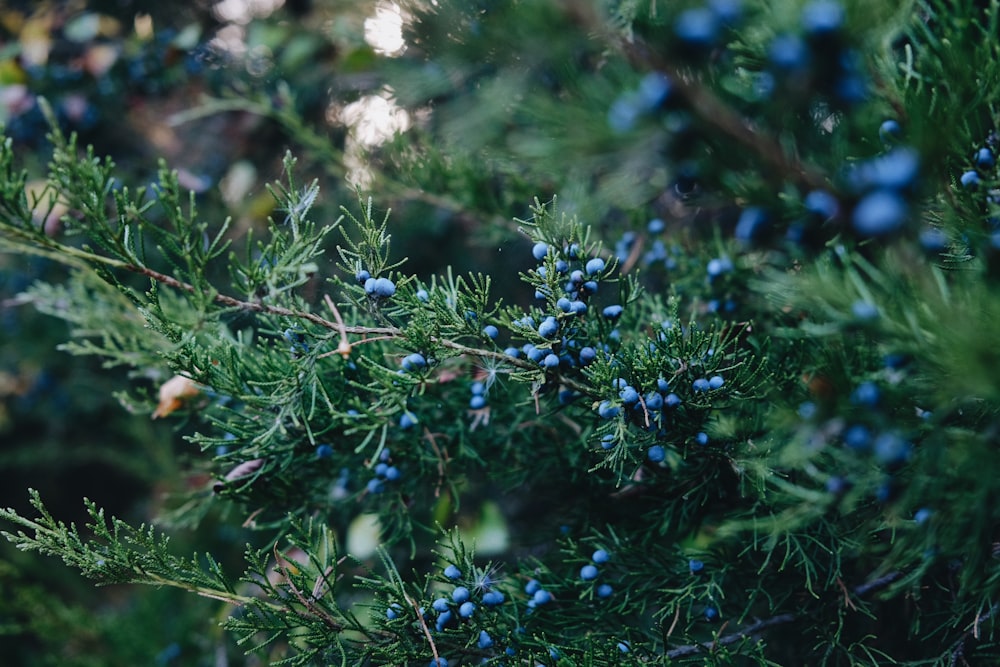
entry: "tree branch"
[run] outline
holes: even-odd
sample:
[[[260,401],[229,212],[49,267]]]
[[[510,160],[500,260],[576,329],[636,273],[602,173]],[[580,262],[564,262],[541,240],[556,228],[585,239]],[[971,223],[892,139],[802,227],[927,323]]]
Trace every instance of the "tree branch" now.
[[[785,613],[761,620],[747,626],[736,632],[716,638],[715,640],[682,646],[665,652],[666,658],[673,659],[685,657],[696,654],[702,651],[712,651],[715,647],[728,645],[741,641],[761,632],[776,626],[792,623],[799,618],[802,614]],[[850,592],[854,595],[860,597],[887,587],[903,575],[899,572],[892,572],[854,587]],[[980,618],[987,618],[988,614]],[[989,612],[992,613],[996,607]]]

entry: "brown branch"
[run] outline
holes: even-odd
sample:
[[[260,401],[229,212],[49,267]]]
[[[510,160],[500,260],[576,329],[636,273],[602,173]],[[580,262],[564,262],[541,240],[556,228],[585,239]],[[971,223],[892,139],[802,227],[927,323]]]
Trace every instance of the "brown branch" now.
[[[982,622],[991,618],[1000,608],[1000,604],[994,604],[988,611],[982,614],[978,614],[971,625],[953,645],[954,647],[951,651],[949,663],[949,667],[955,667],[960,659],[964,665],[968,665],[965,655],[965,647],[970,637],[977,639],[979,638],[979,627]]]
[[[403,330],[397,327],[344,326],[343,322],[333,322],[310,312],[294,310],[279,306],[269,305],[258,302],[245,301],[220,293],[216,293],[213,300],[220,304],[246,311],[265,313],[306,320],[324,328],[338,332],[343,336],[347,334],[370,335],[379,335],[396,339],[404,334]],[[442,346],[470,356],[500,360],[526,370],[538,370],[537,366],[531,362],[511,357],[504,352],[471,347],[448,339],[432,336],[430,340]],[[122,264],[120,267],[131,272],[146,276],[163,284],[192,294],[198,292],[195,286],[149,268],[130,264]],[[587,385],[568,377],[558,376],[558,382],[567,388],[585,395],[592,395],[592,389]],[[344,348],[343,339],[335,352],[343,355]]]
[[[276,560],[275,569],[283,576],[287,585],[295,597],[303,606],[307,610],[313,615],[318,618],[329,628],[335,632],[339,632],[343,631],[344,627],[332,617],[322,609],[318,607],[313,599],[307,599],[294,583],[289,575],[288,568],[288,562],[284,557],[279,554],[276,544],[272,549]]]
[[[786,151],[778,140],[754,127],[698,80],[662,58],[635,35],[624,36],[608,25],[591,4],[574,0],[563,0],[563,6],[570,20],[578,24],[590,34],[602,36],[609,44],[615,45],[636,65],[665,74],[670,80],[672,91],[684,100],[689,108],[700,120],[759,157],[764,163],[811,189],[829,189],[831,185],[821,169],[803,162]]]

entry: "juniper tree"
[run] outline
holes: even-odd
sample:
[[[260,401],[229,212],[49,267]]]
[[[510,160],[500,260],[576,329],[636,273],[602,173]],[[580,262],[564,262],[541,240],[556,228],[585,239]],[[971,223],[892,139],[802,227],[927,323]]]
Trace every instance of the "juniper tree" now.
[[[139,372],[121,400],[131,411],[194,423],[187,437],[210,481],[177,501],[161,525],[130,525],[87,501],[88,525],[67,525],[31,491],[32,512],[3,511],[7,539],[21,549],[58,557],[98,583],[173,586],[225,604],[223,624],[246,650],[285,664],[989,664],[995,659],[996,563],[997,296],[997,4],[930,0],[905,4],[711,1],[704,4],[444,2],[407,6],[407,50],[376,70],[398,104],[426,120],[370,152],[371,182],[331,206],[321,184],[344,174],[343,152],[287,88],[271,80],[210,101],[184,119],[234,108],[268,117],[290,144],[265,231],[251,234],[200,214],[198,198],[164,162],[152,190],[142,188],[49,117],[47,185],[40,195],[25,190],[29,177],[10,137],[0,150],[0,238],[7,252],[41,256],[68,266],[68,280],[30,286],[22,299],[74,326],[65,350]],[[524,270],[414,272],[390,203],[424,214],[431,206],[474,224],[486,244],[515,238]],[[177,554],[167,537],[217,507],[257,533],[242,571],[226,568],[213,554]],[[43,223],[57,206],[65,211],[59,229]],[[525,212],[503,218],[516,200]]]

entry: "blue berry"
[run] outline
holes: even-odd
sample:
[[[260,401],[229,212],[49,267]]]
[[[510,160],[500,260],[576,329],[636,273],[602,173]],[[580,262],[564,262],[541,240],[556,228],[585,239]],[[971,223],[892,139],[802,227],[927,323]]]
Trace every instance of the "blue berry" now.
[[[584,314],[587,310],[587,306],[585,302],[579,300],[575,300],[570,303],[570,311],[575,315],[579,316]]]
[[[514,347],[508,347],[503,350],[505,355],[516,359],[520,357],[521,352],[518,348]]]
[[[558,332],[559,328],[559,324],[555,317],[549,316],[542,321],[537,330],[539,335],[546,339],[554,338]]]
[[[887,119],[879,126],[879,137],[883,144],[889,145],[894,144],[902,138],[902,128],[896,120],[892,119]]]
[[[585,268],[587,275],[593,275],[602,272],[606,267],[604,260],[600,258],[592,258],[586,263]]]
[[[659,445],[652,445],[647,451],[647,457],[650,462],[657,463],[661,462],[665,460],[665,449]]]
[[[447,598],[442,597],[438,597],[432,604],[432,608],[436,611],[440,613],[445,612],[449,610],[449,603]]]
[[[664,403],[665,407],[670,408],[676,407],[681,404],[682,400],[674,393],[668,393],[664,398]]]
[[[639,395],[636,389],[630,386],[626,386],[619,391],[619,396],[625,405],[632,405],[638,403],[639,399]]]
[[[390,466],[386,468],[384,475],[387,481],[396,481],[400,479],[401,475],[401,471],[397,467],[393,466]]]
[[[383,298],[388,298],[394,295],[396,288],[395,284],[390,279],[384,278],[377,278],[374,291],[376,296]]]
[[[929,521],[933,513],[930,509],[926,508],[920,508],[915,512],[914,516],[914,520],[917,525],[923,525]]]
[[[871,382],[864,382],[854,389],[851,395],[851,402],[854,404],[869,407],[873,407],[878,404],[880,396],[878,386]]]
[[[526,584],[524,588],[525,592],[529,595],[532,595],[541,589],[541,583],[534,579],[530,579]]]
[[[812,36],[825,36],[836,32],[841,28],[844,21],[844,10],[840,3],[832,0],[816,0],[804,6],[801,16],[801,23],[804,31]]]
[[[371,278],[370,274],[367,270],[361,269],[355,275],[356,281],[360,284],[364,285],[367,280]]]
[[[843,436],[844,444],[849,448],[858,452],[865,452],[870,448],[871,440],[871,434],[868,428],[863,425],[858,424],[850,426],[845,432]]]
[[[669,392],[669,383],[666,379],[661,377],[656,380],[657,387],[657,391],[661,394],[665,394]]]
[[[596,566],[591,564],[587,564],[581,568],[580,573],[580,578],[585,581],[589,581],[598,577],[599,571]]]
[[[947,234],[942,230],[936,227],[931,227],[921,231],[919,237],[919,243],[924,251],[930,253],[939,253],[943,252],[947,249],[949,240]]]
[[[596,564],[602,564],[608,562],[610,556],[608,552],[604,549],[597,549],[592,553],[591,560]]]
[[[483,409],[487,404],[486,398],[481,395],[473,395],[469,401],[469,407],[474,410]]]
[[[547,255],[549,251],[549,246],[543,242],[539,242],[535,243],[532,249],[532,255],[536,260],[541,261]]]
[[[653,111],[668,101],[673,90],[673,85],[668,77],[658,72],[652,72],[642,77],[636,92],[635,97],[644,111]],[[662,228],[656,231],[657,227],[655,224],[652,229],[646,227],[652,235],[662,232]],[[651,226],[659,218],[650,222]]]
[[[379,462],[374,468],[374,472],[377,477],[384,477],[386,471],[389,467],[387,463],[383,462]]]
[[[960,178],[960,182],[963,187],[968,190],[976,190],[979,186],[981,182],[979,175],[976,171],[970,170],[963,173]]]
[[[712,606],[706,608],[704,613],[707,620],[711,621],[718,617],[718,610]]]
[[[383,481],[376,478],[374,478],[368,481],[366,488],[368,492],[374,494],[381,493],[383,490]]]
[[[704,446],[708,444],[710,440],[708,435],[704,432],[698,432],[695,437],[696,442],[700,445]]]
[[[484,383],[480,381],[475,381],[470,386],[470,393],[474,395],[485,395],[485,387]]]
[[[579,357],[581,365],[587,365],[591,363],[596,359],[597,353],[593,347],[587,346],[580,348]]]
[[[604,317],[610,320],[617,320],[622,314],[623,310],[622,306],[615,304],[617,305],[610,305],[604,308],[602,312]]]
[[[714,375],[708,379],[710,389],[715,390],[720,389],[724,384],[724,378],[720,375]]]
[[[609,597],[613,594],[613,587],[609,584],[605,583],[598,586],[596,591],[599,598],[605,599]]]
[[[629,653],[631,649],[630,648],[630,644],[626,641],[621,641],[617,645],[618,650],[623,653]]]
[[[850,485],[848,481],[842,477],[836,476],[827,479],[826,486],[827,491],[835,495],[840,495],[846,492]]]
[[[734,233],[735,238],[741,243],[748,244],[758,240],[764,233],[768,225],[768,215],[764,209],[757,207],[750,207],[743,210],[738,220]]]
[[[715,278],[725,273],[727,273],[733,270],[733,265],[730,259],[725,257],[711,259],[706,266],[706,270],[710,278]]]
[[[701,49],[710,47],[716,39],[719,26],[716,16],[712,11],[706,8],[692,8],[681,12],[677,17],[674,23],[674,33],[685,45]]]
[[[429,295],[427,290],[421,288],[417,290],[415,294],[418,299],[423,302],[429,302]]]
[[[659,218],[654,218],[647,223],[647,232],[652,235],[659,234],[665,230],[666,226],[665,222]]]
[[[602,436],[601,443],[602,448],[607,450],[613,448],[616,443],[616,437],[612,434],[607,434]]]
[[[636,94],[623,94],[615,98],[608,110],[608,125],[615,133],[620,134],[627,132],[635,127],[635,123],[642,114],[642,99]]]
[[[732,24],[739,20],[742,12],[742,0],[709,0],[707,4],[711,10],[715,13],[719,20],[726,24]]]
[[[663,396],[659,393],[655,392],[651,392],[646,395],[644,399],[647,410],[657,411],[663,407]]]
[[[905,222],[908,214],[906,203],[897,193],[885,190],[878,190],[862,198],[854,210],[852,217],[852,226],[857,233],[866,237],[882,236],[893,233],[901,228]]]
[[[333,453],[333,449],[331,445],[327,444],[321,444],[316,447],[315,452],[316,457],[320,459],[331,457]]]
[[[542,364],[545,368],[549,369],[553,369],[558,367],[560,363],[560,359],[557,355],[553,353],[548,353],[542,360]]]
[[[484,593],[481,600],[483,605],[489,607],[498,606],[505,601],[505,597],[502,592],[495,590],[491,590]]]
[[[618,416],[620,412],[620,407],[611,403],[608,401],[603,401],[599,404],[598,411],[599,416],[605,419],[612,419]]]
[[[395,289],[395,285],[387,279],[383,278],[368,278],[364,284],[365,293],[375,298],[380,298],[393,295]]]
[[[401,415],[399,422],[400,427],[404,429],[410,428],[418,423],[419,421],[415,415],[411,412],[407,411]]]
[[[482,329],[482,333],[490,339],[494,340],[499,336],[499,331],[497,327],[493,325],[487,325]]]
[[[413,353],[403,358],[401,364],[403,369],[409,371],[420,369],[426,367],[426,360],[424,356],[418,353]]]
[[[877,306],[868,301],[862,300],[858,300],[853,303],[851,308],[853,316],[859,320],[868,321],[876,319],[878,317],[879,313]]]
[[[692,383],[692,387],[694,391],[699,392],[707,392],[710,388],[710,384],[708,379],[704,378],[696,378]]]
[[[452,593],[452,600],[456,603],[461,603],[466,601],[470,599],[471,594],[468,588],[464,586],[456,586]]]
[[[448,667],[448,662],[446,658],[442,657],[438,657],[437,659],[432,659],[429,664],[429,667]]]
[[[596,294],[598,290],[598,283],[595,281],[587,281],[582,284],[582,289],[585,294],[590,295]]]
[[[552,597],[550,593],[544,589],[538,589],[532,597],[532,601],[537,605],[542,605],[546,604],[552,600]]]
[[[982,147],[976,152],[975,161],[977,167],[984,169],[989,169],[994,167],[996,163],[995,158],[989,147]]]
[[[911,444],[902,438],[899,434],[891,432],[879,434],[874,443],[874,454],[877,461],[882,465],[891,466],[897,465],[903,463],[910,458],[912,450]]]
[[[457,579],[462,576],[462,572],[457,566],[453,564],[448,564],[445,568],[443,572],[446,577],[450,579]]]
[[[494,645],[494,641],[490,635],[486,630],[481,630],[477,644],[480,649],[486,649],[491,647]]]
[[[387,619],[392,620],[398,618],[402,608],[398,603],[393,603],[387,608],[386,615]]]
[[[839,200],[832,194],[824,190],[813,190],[807,194],[803,202],[805,209],[816,218],[821,221],[825,221],[833,218],[837,216],[839,212],[840,206]]]
[[[688,565],[689,563],[689,571],[693,574],[699,573],[704,570],[705,565],[703,561],[696,559],[690,559]]]
[[[436,629],[439,631],[446,627],[453,619],[453,611],[447,610],[440,613],[436,621]]]
[[[563,312],[567,312],[567,313],[571,311],[571,302],[568,298],[564,297],[560,297],[556,302],[556,306]]]
[[[458,612],[462,618],[470,618],[473,616],[476,607],[474,603],[470,601],[466,601],[460,605]]]

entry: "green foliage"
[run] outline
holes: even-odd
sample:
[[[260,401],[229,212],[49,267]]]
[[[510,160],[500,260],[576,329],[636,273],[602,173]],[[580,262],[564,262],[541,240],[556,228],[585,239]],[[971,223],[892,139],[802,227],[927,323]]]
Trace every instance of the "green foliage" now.
[[[198,481],[171,498],[160,527],[112,519],[88,500],[86,526],[63,522],[31,491],[32,511],[0,510],[17,531],[3,535],[20,550],[56,556],[98,583],[175,587],[228,605],[218,614],[241,648],[276,664],[504,664],[990,664],[997,650],[997,377],[997,90],[1000,68],[993,41],[1000,5],[929,0],[902,7],[868,3],[744,3],[739,13],[663,3],[442,3],[408,6],[408,49],[372,71],[420,125],[366,151],[372,194],[344,195],[347,159],[286,84],[266,79],[174,120],[238,110],[270,119],[294,146],[257,219],[205,216],[179,173],[161,161],[155,187],[136,187],[48,112],[50,157],[42,190],[35,190],[11,138],[0,147],[0,250],[64,263],[69,279],[32,285],[17,298],[73,325],[65,351],[134,371],[122,402],[134,413],[178,421]],[[468,223],[477,239],[537,260],[426,269],[413,251],[434,212]],[[217,515],[254,532],[240,577],[212,553],[176,556],[167,535]]]

